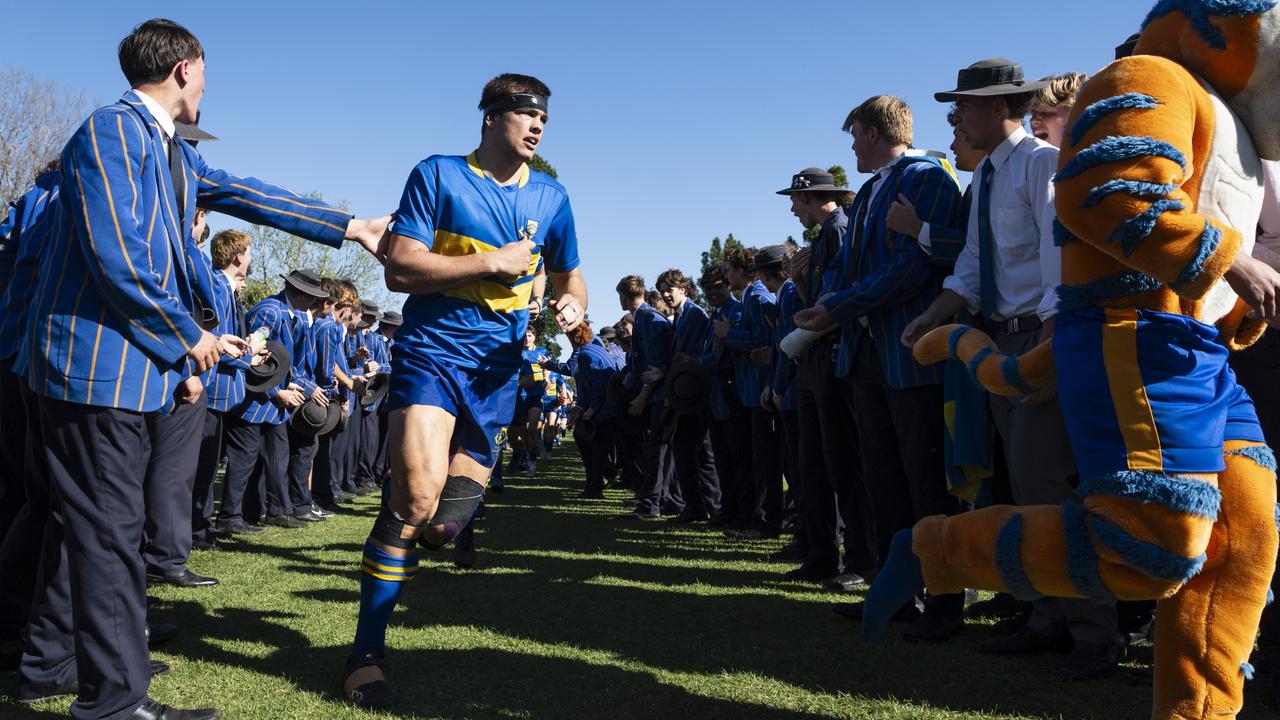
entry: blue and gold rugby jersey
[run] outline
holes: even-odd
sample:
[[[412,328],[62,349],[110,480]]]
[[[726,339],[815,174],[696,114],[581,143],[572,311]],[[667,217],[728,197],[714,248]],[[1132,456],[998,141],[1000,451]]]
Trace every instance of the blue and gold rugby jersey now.
[[[534,274],[544,265],[549,272],[569,272],[579,265],[574,221],[566,190],[549,175],[523,167],[518,182],[503,188],[479,169],[473,156],[433,156],[418,164],[409,177],[393,224],[393,232],[422,241],[432,252],[452,257],[492,251],[525,238],[536,243],[528,272],[513,284],[487,277],[443,293],[411,295],[403,308],[404,323],[396,336],[396,351],[424,353],[462,368],[515,374],[519,369]]]

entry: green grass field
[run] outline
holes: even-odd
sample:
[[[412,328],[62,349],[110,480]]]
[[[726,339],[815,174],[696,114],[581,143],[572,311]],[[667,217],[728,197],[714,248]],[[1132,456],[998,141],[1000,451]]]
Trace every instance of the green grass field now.
[[[905,644],[895,637],[874,646],[862,643],[857,626],[828,609],[837,596],[779,578],[790,566],[765,559],[780,543],[733,543],[706,527],[614,520],[628,495],[612,490],[602,502],[577,500],[582,468],[568,445],[534,480],[516,479],[503,494],[489,496],[488,517],[479,523],[477,568],[455,571],[448,553],[428,558],[405,592],[389,633],[388,675],[399,687],[401,702],[394,713],[369,713],[345,704],[335,692],[357,616],[359,552],[377,508],[369,497],[343,515],[302,530],[275,530],[217,552],[195,553],[190,566],[223,581],[216,589],[153,589],[152,619],[182,625],[182,635],[155,652],[174,669],[151,685],[154,698],[180,707],[219,706],[233,720],[301,718],[728,718],[739,720],[782,718],[1060,718],[1100,720],[1147,717],[1150,689],[1121,674],[1103,681],[1077,684],[1056,679],[1059,657],[990,658],[976,651],[988,628],[971,624],[953,642],[940,646]],[[27,710],[0,698],[0,718],[62,718],[69,703],[52,703]],[[1242,718],[1273,718],[1275,710],[1256,703]],[[13,674],[4,674],[0,693],[12,686]]]

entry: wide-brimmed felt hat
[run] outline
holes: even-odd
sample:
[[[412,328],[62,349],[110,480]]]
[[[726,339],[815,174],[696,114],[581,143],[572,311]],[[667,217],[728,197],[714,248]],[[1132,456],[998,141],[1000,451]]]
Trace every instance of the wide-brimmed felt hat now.
[[[952,102],[967,97],[991,97],[1028,92],[1041,89],[1050,83],[1046,80],[1027,81],[1024,77],[1021,65],[1008,59],[998,57],[981,60],[958,72],[957,86],[954,90],[935,93],[934,98],[940,102]]]
[[[681,414],[694,414],[702,412],[710,401],[712,387],[710,370],[699,362],[687,362],[673,366],[666,376],[664,387],[667,406]]]
[[[1115,48],[1115,59],[1119,60],[1133,55],[1140,37],[1140,33],[1134,33],[1122,43]]]
[[[326,299],[330,295],[322,288],[320,277],[312,271],[294,269],[289,274],[280,276],[287,284],[300,292],[319,299]]]
[[[291,429],[301,434],[311,436],[318,436],[326,434],[334,430],[338,425],[342,412],[337,402],[330,402],[327,406],[322,406],[313,399],[309,399],[290,416],[289,424]]]
[[[805,192],[848,192],[847,188],[842,188],[834,184],[834,176],[824,169],[817,167],[809,167],[794,175],[790,187],[775,192],[780,195],[788,195]]]
[[[594,439],[598,430],[598,424],[593,417],[584,417],[578,418],[573,431],[575,436],[583,440],[590,441]]]
[[[616,338],[617,334],[616,328],[611,325],[606,325],[600,329],[598,333],[596,333],[599,337],[607,339],[612,339]]]
[[[784,263],[788,255],[789,249],[786,245],[771,245],[760,249],[755,255],[753,263],[748,269],[749,272],[756,272],[767,267],[778,266]]]
[[[385,325],[398,327],[403,324],[403,316],[398,312],[389,310],[383,313],[380,322]]]
[[[266,359],[260,364],[252,366],[245,371],[245,390],[249,393],[265,393],[268,389],[278,386],[285,378],[289,372],[291,366],[292,358],[290,351],[277,341],[269,340],[264,344],[267,355]]]
[[[175,135],[193,144],[202,141],[217,141],[218,138],[202,129],[197,124],[191,124],[175,121]]]
[[[360,399],[361,405],[367,407],[374,404],[385,396],[389,390],[389,382],[390,374],[386,372],[378,372],[371,376],[368,380],[365,391]]]
[[[617,405],[628,398],[628,389],[625,384],[626,375],[620,371],[611,377],[606,387],[606,399],[610,404]]]

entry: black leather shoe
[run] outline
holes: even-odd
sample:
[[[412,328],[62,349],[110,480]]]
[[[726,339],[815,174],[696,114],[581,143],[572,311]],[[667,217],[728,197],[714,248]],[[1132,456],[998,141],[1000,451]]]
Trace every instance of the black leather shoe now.
[[[455,566],[460,569],[470,569],[475,566],[476,558],[476,551],[474,543],[474,529],[463,529],[456,538],[454,547],[453,560]]]
[[[304,527],[306,524],[290,515],[279,515],[277,516],[267,516],[261,521],[265,525],[269,525],[283,528],[296,529]]]
[[[669,522],[680,524],[689,524],[708,521],[709,517],[704,513],[696,512],[697,513],[682,512],[678,515],[669,519]]]
[[[359,669],[370,666],[383,667],[384,659],[380,654],[371,649],[349,657],[344,669],[342,685],[342,694],[350,701],[364,708],[379,709],[391,707],[396,702],[397,694],[393,685],[386,679],[367,682],[348,691],[346,687],[347,678]]]
[[[265,532],[264,528],[259,527],[243,522],[225,526],[218,526],[218,530],[229,535],[242,534],[259,534]]]
[[[903,631],[903,640],[910,642],[939,643],[944,642],[955,636],[964,625],[963,616],[959,614],[953,614],[931,613],[927,611]]]
[[[844,573],[831,578],[826,584],[827,588],[838,592],[851,593],[868,584],[866,580],[860,575],[856,573]]]
[[[146,637],[149,645],[157,645],[162,644],[172,639],[178,635],[179,631],[179,626],[175,624],[157,623],[147,623],[146,628]]]
[[[860,602],[836,603],[832,605],[833,611],[842,616],[855,621],[861,622],[863,618],[864,603]],[[908,602],[891,616],[891,622],[906,623],[912,623],[921,616],[921,612],[914,602]]]
[[[305,523],[318,522],[327,519],[311,512],[309,508],[306,512],[291,516],[295,520]]]
[[[834,569],[828,569],[816,568],[806,565],[802,565],[783,574],[783,580],[821,583],[835,577],[838,572]]]
[[[32,705],[46,702],[69,696],[78,695],[78,682],[73,680],[61,686],[49,688],[36,687],[19,682],[13,699],[18,703],[24,705]]]
[[[15,698],[16,702],[26,705],[38,704],[68,696],[78,695],[78,681],[72,680],[64,685],[54,688],[39,688],[19,683]],[[166,662],[155,660],[149,660],[149,666],[151,677],[167,674],[170,670],[170,666]]]
[[[1008,636],[998,637],[983,643],[979,646],[979,652],[990,655],[1016,656],[1054,652],[1067,652],[1071,647],[1071,637],[1065,633],[1057,638],[1045,636],[1026,627]]]
[[[768,559],[778,561],[803,561],[807,559],[809,553],[797,542],[792,542],[785,546],[780,550],[770,555]],[[835,573],[830,574],[835,576]]]
[[[615,519],[649,521],[661,519],[661,514],[654,514],[638,512],[627,512],[615,516]]]
[[[188,569],[184,569],[181,573],[170,575],[147,575],[147,581],[149,585],[172,585],[180,587],[206,587],[219,585],[219,581],[211,577],[197,575]]]
[[[223,717],[221,711],[215,708],[208,708],[188,710],[176,709],[147,698],[140,707],[129,716],[129,720],[222,720]]]
[[[1063,665],[1062,672],[1063,678],[1069,680],[1087,680],[1110,675],[1127,655],[1128,646],[1123,636],[1117,634],[1110,642],[1104,643],[1074,642],[1069,656]]]
[[[780,532],[775,530],[756,528],[753,527],[740,530],[726,530],[724,534],[731,539],[748,540],[753,540],[776,539],[780,536]]]
[[[1002,619],[1012,617],[1029,611],[1030,603],[1016,600],[1013,596],[1006,593],[998,593],[990,599],[974,602],[967,607],[965,612],[968,617],[983,619]]]

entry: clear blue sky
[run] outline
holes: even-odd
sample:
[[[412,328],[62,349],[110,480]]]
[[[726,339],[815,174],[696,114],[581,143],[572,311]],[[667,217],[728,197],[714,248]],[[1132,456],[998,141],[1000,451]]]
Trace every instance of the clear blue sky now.
[[[951,140],[944,107],[931,94],[953,86],[958,68],[996,54],[1021,61],[1029,78],[1071,70],[1092,72],[1112,60],[1114,46],[1133,33],[1155,0],[1077,0],[1071,3],[928,0],[813,2],[685,0],[681,2],[303,2],[263,0],[208,3],[20,3],[6,9],[0,65],[21,67],[110,103],[127,88],[114,57],[118,41],[137,23],[151,16],[170,17],[195,31],[207,51],[208,73],[202,125],[222,139],[200,147],[210,164],[348,202],[362,216],[391,212],[411,166],[432,153],[468,153],[479,141],[479,89],[491,76],[508,71],[536,74],[552,87],[551,120],[540,151],[557,169],[573,200],[594,319],[611,321],[620,315],[612,288],[621,275],[640,272],[650,283],[668,266],[694,273],[711,237],[731,233],[748,244],[769,245],[801,232],[784,198],[774,195],[803,166],[843,164],[855,188],[861,184],[841,121],[854,105],[877,93],[904,97],[915,110],[916,146],[944,150]],[[237,223],[215,215],[214,230]]]

